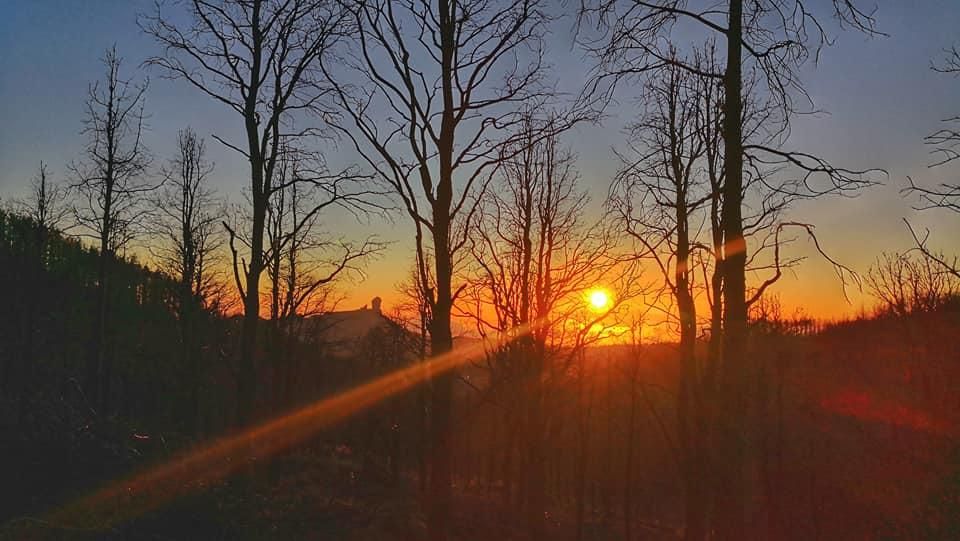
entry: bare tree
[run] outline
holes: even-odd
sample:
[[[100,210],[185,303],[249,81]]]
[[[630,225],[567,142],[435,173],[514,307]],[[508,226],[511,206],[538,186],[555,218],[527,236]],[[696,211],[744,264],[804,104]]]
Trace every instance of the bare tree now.
[[[209,183],[214,166],[206,157],[206,142],[189,127],[178,132],[177,155],[169,161],[163,172],[165,182],[154,201],[155,229],[162,238],[162,245],[154,249],[161,266],[180,282],[183,296],[181,303],[191,302],[202,305],[215,277],[213,270],[215,253],[224,245],[217,229],[224,211]]]
[[[716,516],[719,539],[742,539],[750,536],[748,503],[752,497],[746,469],[753,454],[750,429],[744,422],[750,407],[749,386],[755,371],[747,351],[747,309],[746,270],[748,263],[744,210],[745,162],[787,166],[799,170],[800,186],[811,196],[863,187],[861,172],[841,169],[807,153],[787,151],[773,145],[747,143],[743,128],[744,64],[756,66],[762,76],[763,88],[782,109],[781,122],[787,122],[795,109],[794,95],[805,97],[797,69],[831,40],[820,18],[799,0],[731,1],[725,6],[691,4],[683,0],[584,0],[581,4],[581,23],[596,23],[600,35],[584,38],[585,45],[598,58],[598,73],[592,85],[596,89],[609,82],[608,91],[617,82],[665,65],[673,65],[723,83],[722,129],[724,181],[721,193],[721,223],[724,239],[723,272],[723,369],[720,381],[725,392],[719,426],[721,451],[719,484],[726,495]],[[720,69],[703,70],[688,60],[675,58],[671,33],[678,24],[693,25],[719,41],[727,63]],[[833,0],[829,11],[842,24],[875,34],[873,14],[860,10],[852,0]],[[818,185],[817,178],[827,179]]]
[[[342,238],[335,238],[323,228],[324,209],[336,205],[351,205],[350,199],[341,199],[329,185],[318,185],[306,180],[318,177],[324,169],[322,165],[311,166],[312,157],[296,152],[291,152],[281,162],[277,171],[277,179],[283,188],[273,192],[268,212],[268,251],[267,255],[271,285],[271,319],[281,319],[314,314],[311,300],[318,291],[351,274],[362,274],[361,264],[382,251],[385,245],[374,237],[369,237],[359,244]],[[347,212],[366,209],[358,200],[356,206],[346,206]]]
[[[148,83],[137,84],[120,76],[122,60],[115,47],[107,50],[102,60],[106,73],[104,79],[89,86],[83,134],[88,140],[81,162],[70,165],[78,200],[74,213],[82,237],[94,239],[99,249],[99,261],[96,303],[84,381],[85,391],[105,410],[109,405],[112,370],[112,357],[105,344],[110,313],[109,298],[110,266],[116,255],[140,230],[146,208],[143,204],[145,195],[157,187],[146,182],[144,177],[151,160],[141,138],[144,126],[144,97]]]
[[[35,370],[35,343],[38,327],[38,313],[50,308],[43,304],[41,292],[44,285],[43,279],[48,263],[48,243],[52,235],[58,233],[72,210],[69,205],[69,187],[50,178],[49,168],[41,160],[36,174],[30,181],[30,191],[24,199],[14,202],[13,208],[31,220],[33,238],[27,244],[26,263],[23,268],[25,288],[21,293],[27,300],[22,303],[22,311],[19,315],[22,323],[22,342],[19,349],[19,366],[13,365],[22,384],[17,404],[21,411],[16,418],[23,420],[28,397],[31,393]],[[16,381],[16,376],[5,380]]]
[[[276,170],[277,185],[284,186],[272,193],[267,212],[267,247],[265,254],[267,277],[270,283],[271,350],[274,354],[271,360],[274,376],[274,405],[287,405],[295,374],[291,362],[290,353],[301,318],[331,309],[328,302],[337,284],[356,276],[362,277],[362,265],[383,251],[385,244],[370,236],[359,243],[342,238],[333,238],[323,228],[324,208],[344,202],[323,187],[301,180],[315,175],[324,170],[321,164],[313,168],[309,165],[320,158],[287,148]]]
[[[162,268],[178,281],[179,287],[176,307],[180,329],[182,364],[190,395],[187,417],[193,424],[193,434],[200,434],[199,409],[201,387],[200,360],[200,311],[210,305],[209,300],[221,284],[217,269],[216,253],[224,246],[218,223],[225,209],[215,199],[215,195],[209,185],[209,178],[215,166],[207,160],[205,141],[189,128],[178,131],[177,152],[164,169],[165,182],[154,202],[154,228],[160,239],[160,244],[152,249]]]
[[[708,452],[705,446],[710,414],[703,409],[715,401],[709,396],[715,386],[722,332],[722,259],[724,247],[721,210],[724,169],[722,159],[722,86],[699,72],[715,69],[714,45],[710,42],[694,52],[690,61],[696,70],[687,70],[672,62],[649,72],[644,85],[645,109],[638,120],[629,126],[629,152],[620,154],[623,165],[611,188],[606,206],[637,246],[636,257],[650,259],[662,275],[670,298],[658,300],[660,316],[678,329],[681,369],[677,399],[678,431],[687,502],[687,530],[692,538],[703,537],[709,494],[702,481],[707,472]],[[782,270],[798,260],[780,257],[780,247],[788,241],[779,235],[781,214],[797,196],[789,179],[780,181],[781,190],[773,190],[767,183],[771,171],[754,163],[745,178],[744,196],[750,210],[744,217],[744,237],[759,239],[748,261],[747,270],[756,275],[771,271],[747,301],[748,307],[781,276]],[[770,104],[748,94],[743,121],[747,141],[770,137],[762,125],[770,119]],[[710,310],[710,343],[706,365],[696,359],[695,348],[699,320],[695,300],[701,290],[705,291]],[[703,281],[698,285],[698,271],[702,271]]]
[[[932,187],[918,185],[908,176],[908,185],[903,192],[915,195],[919,201],[916,209],[922,211],[937,209],[945,210],[960,215],[960,183],[946,181]],[[929,167],[939,167],[953,162],[959,157],[960,133],[956,127],[960,121],[960,116],[954,116],[944,120],[945,126],[925,138],[925,143],[933,148],[932,152],[936,159]],[[928,244],[930,230],[918,231],[909,223],[905,222],[921,252],[955,278],[960,278],[960,260],[956,257],[949,257],[930,248]],[[960,74],[960,49],[954,46],[945,51],[945,56],[939,64],[933,64],[932,69],[938,72],[955,76]]]
[[[347,1],[357,33],[353,45],[337,63],[349,73],[341,75],[328,66],[345,122],[339,128],[378,176],[390,183],[415,226],[418,275],[422,280],[431,275],[435,283],[422,287],[429,292],[431,354],[442,354],[452,348],[451,309],[461,289],[453,283],[456,261],[466,242],[463,225],[475,209],[473,196],[502,158],[502,139],[521,118],[518,106],[545,100],[542,57],[543,39],[548,20],[545,0],[525,0],[518,2],[476,0],[402,1]],[[431,417],[432,442],[428,526],[430,540],[446,539],[450,515],[452,374],[438,374],[432,382]],[[426,272],[427,256],[432,251],[433,273]]]
[[[429,295],[434,283],[431,276],[420,276],[421,270],[429,272],[429,264],[419,265],[415,256],[408,278],[396,286],[403,299],[397,308],[397,313],[394,319],[403,322],[404,326],[414,330],[417,337],[416,350],[419,362],[424,362],[429,356],[431,320]],[[417,455],[419,488],[421,495],[426,496],[429,476],[428,460],[428,433],[429,393],[425,386],[419,386],[416,391]],[[431,288],[425,290],[425,285]]]
[[[218,0],[192,0],[183,2],[186,13],[170,14],[159,3],[154,13],[141,19],[141,27],[158,41],[165,51],[147,62],[171,77],[183,80],[239,115],[244,123],[243,143],[234,143],[215,134],[215,139],[244,156],[250,164],[249,194],[252,206],[246,245],[247,257],[240,257],[236,230],[229,229],[236,285],[243,299],[244,313],[240,352],[238,423],[242,425],[252,421],[256,396],[255,353],[260,309],[260,278],[265,267],[264,238],[267,212],[272,194],[287,187],[276,180],[276,169],[287,142],[319,137],[322,132],[311,119],[328,117],[323,102],[329,90],[324,87],[318,62],[343,35],[350,33],[350,22],[338,3],[332,0],[253,0],[245,2]],[[365,207],[369,192],[350,170],[295,179],[324,188],[338,206]]]
[[[872,295],[878,299],[882,310],[898,316],[904,316],[912,313],[933,311],[943,306],[945,302],[960,292],[960,281],[952,274],[944,270],[936,261],[944,256],[935,253],[933,258],[908,252],[903,254],[885,253],[878,258],[866,276],[866,283]]]
[[[697,317],[695,301],[696,274],[694,251],[699,241],[697,228],[698,212],[713,198],[710,186],[699,174],[708,141],[699,130],[698,120],[707,94],[702,87],[711,83],[674,65],[668,65],[648,81],[644,93],[649,104],[647,112],[630,129],[632,150],[641,158],[626,162],[611,188],[608,205],[640,248],[638,256],[652,259],[662,274],[675,306],[681,373],[677,398],[677,429],[682,457],[686,499],[686,526],[692,537],[702,538],[706,529],[707,492],[701,488],[707,472],[705,443],[706,419],[702,410],[701,375],[696,361]],[[666,310],[668,318],[673,319],[674,310]]]
[[[72,210],[69,204],[70,191],[69,185],[51,180],[48,165],[41,161],[36,174],[32,179],[30,191],[27,197],[18,204],[24,214],[31,218],[39,228],[40,231],[45,233],[61,229]]]
[[[630,297],[631,290],[621,287],[611,305],[597,314],[584,314],[585,292],[600,284],[615,285],[615,272],[623,270],[613,252],[615,241],[601,223],[585,225],[584,210],[590,198],[578,187],[579,175],[574,168],[574,155],[562,146],[550,125],[554,118],[539,119],[529,112],[520,127],[522,136],[502,150],[506,155],[492,189],[485,194],[471,230],[469,245],[474,261],[474,277],[467,293],[466,314],[475,321],[480,336],[517,332],[516,340],[487,353],[487,366],[495,385],[485,392],[497,392],[497,386],[511,386],[505,394],[521,398],[518,408],[506,408],[506,413],[520,416],[517,422],[524,427],[518,443],[525,465],[520,483],[531,539],[544,539],[546,500],[546,435],[550,425],[561,421],[550,413],[556,410],[546,386],[555,384],[580,348],[597,339],[599,322]],[[551,134],[540,140],[543,132]]]

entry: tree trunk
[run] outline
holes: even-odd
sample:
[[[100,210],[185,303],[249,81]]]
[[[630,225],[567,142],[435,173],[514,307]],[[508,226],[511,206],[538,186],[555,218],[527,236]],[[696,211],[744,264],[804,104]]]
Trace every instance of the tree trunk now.
[[[677,417],[684,475],[685,509],[685,540],[690,541],[704,540],[706,534],[705,499],[710,493],[703,490],[704,455],[701,417],[700,380],[696,362],[696,311],[693,297],[690,290],[688,263],[690,250],[685,207],[678,204],[678,217],[677,260],[675,273],[676,295],[680,324],[680,355],[681,371],[678,393]]]
[[[245,277],[246,282],[243,301],[244,311],[241,335],[237,412],[237,425],[242,428],[253,421],[256,398],[256,348],[259,323],[259,283],[263,267],[263,245],[267,206],[269,202],[270,178],[266,178],[265,158],[261,149],[260,126],[260,115],[258,111],[258,101],[260,97],[260,82],[253,77],[247,90],[243,113],[251,175],[251,195],[253,210],[250,249],[250,259]],[[263,6],[261,0],[254,0],[250,19],[252,55],[251,74],[260,74],[263,60],[263,30],[260,25]],[[274,144],[278,134],[274,131]]]
[[[187,418],[192,434],[196,437],[201,436],[200,399],[201,387],[199,330],[201,310],[198,298],[193,294],[191,272],[183,280],[181,296],[181,333],[183,361],[188,381],[189,391],[189,397],[187,407]]]
[[[451,316],[453,263],[450,251],[450,234],[453,191],[454,144],[456,125],[454,110],[454,57],[457,46],[456,38],[457,14],[453,12],[457,3],[439,0],[439,16],[441,69],[440,74],[443,106],[440,121],[440,130],[437,146],[439,167],[435,198],[432,205],[433,217],[433,235],[436,289],[431,322],[431,356],[442,355],[452,350]],[[446,541],[450,524],[452,451],[450,417],[451,419],[453,373],[449,371],[433,377],[431,384],[431,407],[430,494],[428,498],[428,538],[432,541]]]
[[[745,292],[746,243],[743,235],[742,214],[743,165],[742,112],[742,0],[730,0],[729,19],[727,37],[727,62],[724,80],[725,97],[723,127],[726,178],[723,193],[722,218],[725,242],[724,276],[724,304],[723,363],[720,387],[725,395],[720,402],[722,410],[719,416],[719,443],[723,452],[716,462],[720,471],[717,533],[720,540],[738,541],[752,538],[749,527],[748,505],[752,497],[747,477],[747,464],[751,443],[747,414],[749,401],[751,364],[747,356],[747,310]]]
[[[107,403],[104,378],[104,348],[106,320],[108,312],[108,263],[110,255],[108,240],[105,235],[101,237],[98,267],[95,309],[90,340],[90,349],[86,369],[86,375],[85,390],[87,394],[87,399],[104,413]]]
[[[542,541],[545,537],[544,529],[546,505],[545,466],[546,459],[544,445],[543,392],[539,359],[534,360],[534,369],[531,375],[531,381],[529,397],[527,435],[529,439],[527,468],[528,524],[529,533],[531,541]]]
[[[417,446],[418,474],[419,490],[421,497],[426,497],[429,477],[427,454],[427,435],[429,430],[428,407],[428,401],[429,395],[428,386],[419,386],[416,392],[417,420],[418,435]],[[420,354],[420,363],[426,362],[427,356],[427,319],[422,311],[421,313]]]
[[[432,541],[443,541],[447,539],[450,522],[452,453],[450,421],[451,417],[453,372],[448,371],[433,376],[431,382],[431,397],[430,492],[428,496],[428,538]],[[451,315],[452,304],[451,293],[452,263],[449,253],[447,235],[449,220],[443,224],[435,223],[434,239],[436,268],[437,295],[432,314],[431,345],[431,356],[442,355],[452,350]]]
[[[585,389],[587,384],[585,371],[586,363],[583,350],[580,354],[580,373],[578,379],[578,404],[580,409],[579,428],[579,442],[574,470],[575,477],[575,537],[576,541],[582,541],[584,537],[584,530],[586,515],[587,479],[587,470],[589,455],[589,446],[590,428],[593,400],[593,388]]]
[[[636,376],[638,359],[628,359],[627,362],[631,363],[631,369],[629,373],[629,416],[627,430],[627,442],[625,452],[624,490],[623,497],[624,539],[628,541],[633,541],[633,523],[634,519],[633,512],[634,508],[633,495],[633,470],[637,401]]]
[[[264,228],[266,212],[266,195],[263,191],[263,178],[264,172],[261,160],[250,158],[254,188],[253,197],[253,217],[250,256],[246,278],[244,302],[244,312],[241,337],[238,391],[238,408],[237,423],[239,427],[244,427],[254,421],[254,410],[256,402],[256,349],[260,306],[259,283],[262,272],[262,263]]]
[[[452,403],[452,373],[446,372],[433,376],[431,384],[431,433],[429,494],[428,499],[428,536],[431,541],[445,541],[448,535],[452,494],[451,489],[451,428],[450,423]],[[452,350],[452,338],[450,330],[450,301],[443,302],[438,300],[433,316],[433,329],[431,335],[431,346],[433,355],[440,355]],[[440,260],[445,258],[438,257],[438,277],[440,274]]]

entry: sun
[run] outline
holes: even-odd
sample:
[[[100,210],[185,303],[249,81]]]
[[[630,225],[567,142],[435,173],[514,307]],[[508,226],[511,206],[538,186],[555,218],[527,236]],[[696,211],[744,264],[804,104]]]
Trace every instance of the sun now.
[[[597,288],[589,292],[587,300],[591,309],[598,312],[606,310],[611,305],[611,297],[609,292],[604,289]]]

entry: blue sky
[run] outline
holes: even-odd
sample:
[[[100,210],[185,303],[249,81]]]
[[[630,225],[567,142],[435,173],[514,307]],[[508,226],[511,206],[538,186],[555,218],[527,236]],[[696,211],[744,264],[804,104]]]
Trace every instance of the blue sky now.
[[[890,37],[870,39],[855,33],[838,34],[835,46],[824,51],[820,63],[805,70],[804,81],[817,106],[830,113],[796,121],[789,146],[818,154],[849,168],[877,167],[890,171],[889,182],[856,198],[813,202],[796,207],[794,217],[816,224],[821,234],[830,233],[824,244],[857,270],[864,270],[881,250],[906,249],[910,239],[900,218],[907,217],[937,229],[941,245],[957,251],[960,224],[954,217],[916,216],[899,192],[908,174],[921,183],[932,183],[959,172],[955,169],[928,170],[929,155],[921,140],[937,126],[940,119],[960,113],[960,80],[930,71],[929,66],[942,50],[960,39],[960,7],[955,0],[902,0],[879,2],[878,25]],[[136,27],[136,13],[151,8],[151,0],[29,1],[5,0],[0,21],[0,196],[5,200],[22,194],[41,159],[47,162],[59,179],[66,175],[66,164],[79,157],[84,142],[80,134],[86,86],[101,76],[99,60],[105,49],[116,42],[129,76],[152,78],[147,100],[149,132],[146,141],[159,162],[172,153],[177,129],[191,124],[200,134],[240,134],[242,127],[237,116],[180,82],[167,80],[139,69],[139,64],[156,50],[153,42]],[[633,97],[624,91],[605,125],[580,128],[568,138],[579,158],[580,172],[595,201],[601,200],[617,164],[610,149],[622,146],[622,125],[629,117]],[[779,287],[787,303],[804,301],[814,314],[837,315],[833,300],[841,293],[828,265],[813,258]],[[557,25],[548,57],[562,86],[572,88],[581,81],[584,70],[582,56],[569,45],[570,20]],[[211,158],[217,163],[214,185],[223,195],[239,201],[239,188],[247,183],[243,158],[210,140]],[[399,278],[393,271],[409,251],[404,228],[391,227],[384,236],[397,242],[386,258],[372,265],[366,291],[387,292]],[[854,304],[842,310],[853,311],[864,301],[855,295]],[[385,229],[375,225],[357,231]]]

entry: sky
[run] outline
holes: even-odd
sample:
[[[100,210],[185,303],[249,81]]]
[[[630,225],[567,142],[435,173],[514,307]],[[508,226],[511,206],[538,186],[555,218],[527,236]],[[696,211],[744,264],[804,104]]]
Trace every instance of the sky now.
[[[960,6],[953,0],[891,0],[878,2],[878,28],[890,36],[871,38],[852,33],[838,33],[835,45],[825,50],[817,64],[804,67],[803,82],[822,114],[796,120],[788,143],[791,148],[817,154],[844,168],[880,168],[890,173],[882,185],[867,190],[855,198],[818,200],[795,206],[789,217],[814,224],[827,252],[856,271],[865,272],[881,251],[905,251],[913,242],[902,220],[933,229],[934,245],[957,254],[960,248],[960,223],[956,216],[916,212],[900,192],[908,176],[921,184],[932,185],[960,173],[958,168],[928,169],[931,158],[922,138],[937,128],[940,120],[960,113],[960,79],[933,72],[929,64],[942,55],[943,49],[960,40]],[[41,159],[49,165],[55,178],[66,179],[68,163],[81,157],[84,140],[80,133],[87,86],[103,74],[99,61],[105,49],[115,44],[125,61],[123,71],[137,79],[149,76],[147,145],[160,163],[173,153],[177,130],[190,125],[202,135],[240,136],[243,128],[238,116],[183,83],[140,68],[141,61],[158,52],[153,41],[136,27],[136,14],[150,10],[153,0],[6,0],[0,4],[0,200],[22,197]],[[809,258],[773,288],[788,311],[801,305],[808,315],[833,319],[851,315],[873,304],[869,296],[849,287],[847,300],[830,264],[815,255],[809,242],[801,241],[790,249]],[[625,90],[601,126],[582,126],[568,136],[585,186],[597,209],[618,166],[612,150],[623,147],[623,127],[637,98]],[[326,228],[357,238],[373,231],[392,244],[384,256],[368,265],[367,276],[344,301],[347,308],[365,304],[375,295],[393,299],[395,284],[404,278],[411,258],[410,225],[400,215],[391,223],[356,224],[341,216],[332,218]],[[553,75],[562,87],[572,88],[582,80],[586,65],[582,54],[571,46],[570,20],[558,23],[548,41]],[[240,189],[249,183],[247,166],[242,157],[210,139],[207,144],[216,167],[211,183],[221,196],[240,202]]]

